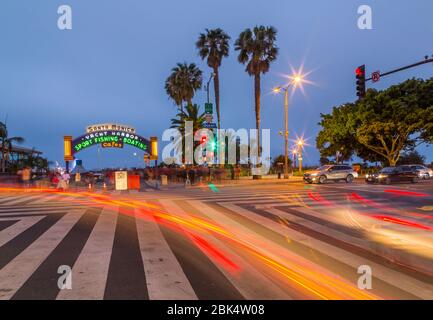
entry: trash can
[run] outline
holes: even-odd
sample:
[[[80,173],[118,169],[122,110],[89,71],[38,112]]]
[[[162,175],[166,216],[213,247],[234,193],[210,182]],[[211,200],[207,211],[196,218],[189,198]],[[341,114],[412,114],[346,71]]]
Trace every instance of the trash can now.
[[[162,175],[160,176],[161,180],[161,185],[168,185],[168,179],[167,175]]]

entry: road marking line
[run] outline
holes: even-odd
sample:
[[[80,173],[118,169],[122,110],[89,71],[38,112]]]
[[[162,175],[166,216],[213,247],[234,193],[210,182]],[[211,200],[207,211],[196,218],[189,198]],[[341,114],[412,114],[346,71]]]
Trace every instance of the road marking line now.
[[[82,209],[79,211],[71,211],[22,252],[6,266],[0,270],[0,300],[10,299],[15,293],[55,248],[80,218],[83,213]]]
[[[16,219],[20,220],[13,225],[5,229],[0,232],[0,247],[2,246],[23,232],[36,223],[45,217],[41,215],[42,216],[38,216],[20,217]],[[7,218],[9,219],[2,218],[1,220],[14,220],[15,218]]]
[[[145,271],[148,290],[150,299],[163,300],[175,300],[179,299],[190,300],[196,300],[197,297],[191,285],[177,260],[163,236],[158,226],[153,218],[142,218],[138,210],[136,210],[136,218],[137,230],[141,254]]]
[[[99,300],[103,299],[111,256],[118,213],[110,209],[103,209],[86,243],[77,260],[72,268],[72,281],[73,285],[71,290],[61,290],[56,299],[59,300]]]
[[[250,257],[245,256],[234,250],[223,241],[220,240],[213,236],[211,236],[212,242],[216,244],[216,247],[221,248],[232,256],[236,256],[237,260],[242,269],[238,274],[234,275],[228,274],[226,270],[227,277],[231,282],[247,300],[267,300],[271,299],[286,300],[290,300],[294,298],[291,295],[266,277],[257,265],[253,265]],[[195,214],[199,214],[214,222],[217,225],[219,220],[215,220],[207,214],[207,211],[203,211],[201,205],[197,205],[197,201],[187,201],[186,203],[190,205],[193,209]],[[184,212],[184,209],[178,208]]]

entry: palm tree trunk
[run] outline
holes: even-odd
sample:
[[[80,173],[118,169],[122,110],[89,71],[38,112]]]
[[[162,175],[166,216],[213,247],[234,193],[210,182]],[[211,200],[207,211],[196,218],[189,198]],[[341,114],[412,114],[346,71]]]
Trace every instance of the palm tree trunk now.
[[[261,162],[260,158],[261,158],[260,137],[260,120],[261,122],[260,113],[260,102],[261,94],[260,96],[261,88],[260,77],[260,73],[256,73],[254,80],[255,88],[255,107],[256,121],[257,137],[256,135],[257,143],[256,141],[257,149],[257,160],[256,167],[257,165],[258,167]],[[261,175],[253,175],[253,179],[261,179]]]
[[[217,67],[215,67],[214,70],[214,85],[215,101],[216,105],[217,121],[217,126],[219,130],[220,128],[220,97],[219,78],[219,71]]]
[[[257,142],[257,153],[260,160],[261,153],[260,142],[260,120],[261,122],[260,113],[260,103],[261,97],[260,90],[261,92],[260,74],[256,74],[255,77],[255,110],[256,120],[257,138],[256,136]]]

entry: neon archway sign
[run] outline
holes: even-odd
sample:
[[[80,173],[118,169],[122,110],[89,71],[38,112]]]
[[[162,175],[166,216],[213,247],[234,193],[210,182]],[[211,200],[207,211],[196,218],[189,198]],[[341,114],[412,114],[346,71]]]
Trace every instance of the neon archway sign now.
[[[90,147],[99,145],[104,148],[122,148],[126,145],[132,146],[139,149],[149,155],[150,160],[157,160],[158,156],[157,145],[157,138],[153,137],[147,139],[137,134],[134,127],[117,124],[99,124],[86,127],[86,133],[74,139],[70,136],[64,136],[64,158],[67,163],[73,160],[75,154]]]

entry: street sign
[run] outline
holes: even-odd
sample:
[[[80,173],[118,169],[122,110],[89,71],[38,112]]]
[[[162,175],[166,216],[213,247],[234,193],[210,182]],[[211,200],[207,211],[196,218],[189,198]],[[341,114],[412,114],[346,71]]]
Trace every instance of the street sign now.
[[[372,73],[372,82],[378,82],[380,79],[380,75],[381,77],[380,71],[376,71]]]
[[[212,129],[216,129],[217,127],[216,123],[214,123],[204,122],[203,124],[203,128]]]
[[[213,115],[208,113],[205,115],[206,122],[208,123],[212,123],[213,119]]]
[[[213,114],[213,107],[212,103],[205,103],[205,113],[209,114]]]

